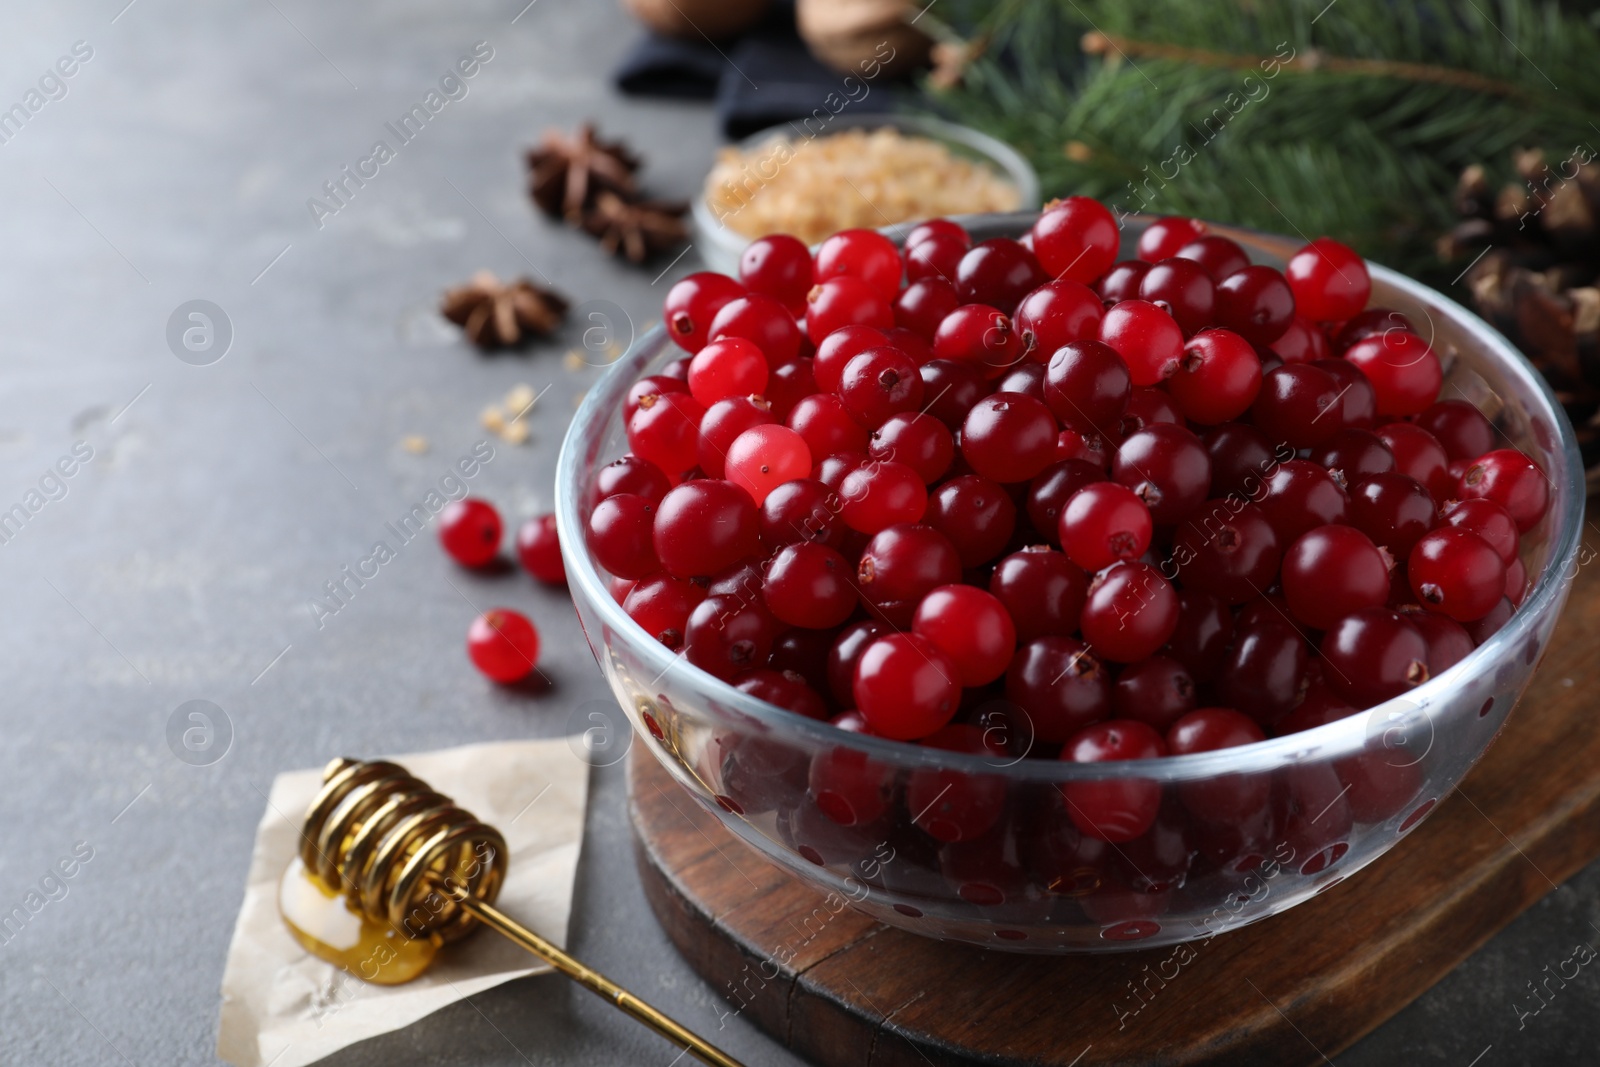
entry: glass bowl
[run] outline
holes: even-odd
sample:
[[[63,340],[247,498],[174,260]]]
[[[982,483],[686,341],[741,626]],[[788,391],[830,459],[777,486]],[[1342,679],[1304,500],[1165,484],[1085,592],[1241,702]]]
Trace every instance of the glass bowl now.
[[[1034,211],[1041,205],[1038,177],[1030,163],[1008,145],[973,128],[920,115],[884,113],[852,113],[845,111],[763,129],[732,146],[743,153],[781,136],[802,142],[856,128],[875,129],[888,127],[907,134],[925,137],[944,144],[954,155],[986,163],[1018,188],[1018,211]],[[708,268],[737,276],[740,255],[753,238],[724,225],[707,204],[703,188],[691,203],[696,247]],[[920,219],[883,219],[901,235]]]
[[[1094,765],[958,754],[848,733],[764,703],[701,671],[654,640],[624,613],[586,547],[584,529],[595,471],[628,447],[619,413],[628,384],[682,355],[657,326],[591,390],[569,429],[557,467],[557,517],[570,586],[589,645],[643,745],[701,805],[751,848],[801,879],[886,923],[909,932],[1004,950],[1041,953],[1116,951],[1200,939],[1283,911],[1364,868],[1412,831],[1468,772],[1504,725],[1538,663],[1568,593],[1579,542],[1584,496],[1581,466],[1571,427],[1546,385],[1504,338],[1450,299],[1384,268],[1372,266],[1372,304],[1398,308],[1431,337],[1447,368],[1443,396],[1467,396],[1482,407],[1505,437],[1540,463],[1554,485],[1548,515],[1523,539],[1522,560],[1536,582],[1510,621],[1464,660],[1400,698],[1305,732],[1212,753]],[[1079,834],[1063,808],[1067,794],[1111,781],[1161,791],[1161,814],[1145,836],[1115,846]],[[842,826],[820,811],[807,788],[812,765],[886,791],[883,811],[864,825]],[[946,791],[999,812],[993,825],[972,840],[939,841],[917,823]],[[1189,818],[1185,800],[1206,793],[1259,798],[1245,815],[1215,824]],[[1280,265],[1300,242],[1217,227],[1246,247],[1255,261]],[[1032,214],[966,218],[976,239],[1022,233]],[[1144,223],[1131,219],[1123,234],[1128,255]]]

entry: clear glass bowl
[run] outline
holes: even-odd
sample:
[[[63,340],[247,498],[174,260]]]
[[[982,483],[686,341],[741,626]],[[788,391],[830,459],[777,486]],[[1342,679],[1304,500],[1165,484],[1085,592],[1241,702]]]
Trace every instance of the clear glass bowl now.
[[[1196,939],[1283,911],[1362,869],[1412,831],[1471,768],[1506,722],[1544,650],[1571,585],[1583,513],[1582,470],[1571,427],[1543,381],[1505,339],[1455,302],[1393,272],[1374,265],[1372,303],[1401,310],[1428,334],[1447,365],[1444,394],[1477,401],[1508,439],[1541,464],[1554,484],[1549,514],[1523,541],[1523,562],[1536,584],[1510,622],[1463,661],[1403,697],[1313,730],[1215,753],[1095,765],[957,754],[847,733],[756,700],[693,666],[655,641],[623,612],[586,549],[584,531],[596,469],[628,448],[619,411],[629,383],[682,355],[659,327],[624,356],[589,394],[570,427],[557,467],[557,515],[570,586],[590,646],[641,742],[688,792],[734,834],[771,861],[883,922],[914,933],[1004,950],[1043,953],[1126,950]],[[1117,846],[1081,837],[1063,810],[1064,788],[1129,778],[1154,783],[1163,791],[1162,814],[1146,836]],[[887,811],[867,826],[840,827],[819,810],[808,793],[808,768],[818,759],[845,763],[892,785]],[[944,845],[915,826],[907,797],[937,795],[944,787],[1003,799],[1003,814],[976,840]],[[1267,801],[1254,816],[1218,825],[1189,820],[1180,797],[1198,790],[1253,790]],[[1255,261],[1280,265],[1300,242],[1217,228],[1246,246]],[[1034,216],[1021,214],[963,219],[979,238],[1023,233]],[[1132,219],[1123,235],[1128,255],[1143,224]]]

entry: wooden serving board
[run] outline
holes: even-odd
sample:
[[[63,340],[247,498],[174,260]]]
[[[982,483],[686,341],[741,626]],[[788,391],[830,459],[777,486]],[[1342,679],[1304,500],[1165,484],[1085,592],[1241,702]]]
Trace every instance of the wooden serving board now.
[[[1226,1063],[1230,1065],[1323,1063],[1383,1022],[1437,981],[1515,916],[1600,854],[1600,656],[1600,567],[1580,566],[1569,604],[1522,704],[1482,761],[1424,824],[1361,873],[1285,913],[1193,946],[1105,956],[1024,957],[931,940],[894,930],[846,908],[833,915],[822,894],[766,861],[722,828],[638,745],[630,758],[630,803],[640,871],[653,911],[682,954],[728,1004],[800,1055],[829,1066],[926,1067],[930,1064],[1053,1065]]]

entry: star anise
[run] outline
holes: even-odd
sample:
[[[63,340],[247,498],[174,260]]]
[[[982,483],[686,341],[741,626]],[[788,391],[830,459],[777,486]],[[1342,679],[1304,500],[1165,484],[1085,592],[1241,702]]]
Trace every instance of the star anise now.
[[[682,202],[646,201],[630,202],[613,193],[602,192],[597,197],[593,207],[583,216],[582,225],[585,231],[598,238],[602,249],[612,255],[623,255],[632,262],[639,263],[684,239],[688,233],[682,218],[689,206]]]
[[[537,287],[526,276],[504,284],[491,271],[478,271],[466,284],[446,291],[441,303],[441,314],[461,328],[470,342],[484,350],[515,346],[533,335],[548,335],[561,324],[569,303],[557,293]]]
[[[557,130],[547,131],[540,145],[526,151],[529,195],[547,215],[576,223],[601,191],[609,191],[631,199],[636,193],[634,174],[641,162],[621,141],[606,142],[597,138],[593,125],[585,123],[571,136]]]

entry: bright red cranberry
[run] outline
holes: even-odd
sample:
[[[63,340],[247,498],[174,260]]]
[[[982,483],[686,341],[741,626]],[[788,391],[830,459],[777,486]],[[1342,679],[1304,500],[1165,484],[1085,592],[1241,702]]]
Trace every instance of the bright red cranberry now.
[[[1362,476],[1350,486],[1348,521],[1376,544],[1386,549],[1395,561],[1405,560],[1414,544],[1433,527],[1437,515],[1434,501],[1422,485],[1406,475],[1392,471]]]
[[[949,468],[955,456],[954,439],[950,429],[933,416],[916,412],[903,412],[890,416],[872,433],[867,452],[875,460],[895,460],[911,466],[928,485],[937,482]]]
[[[1150,264],[1141,260],[1129,260],[1116,263],[1095,285],[1095,291],[1107,307],[1124,300],[1137,298],[1139,287],[1145,274],[1150,269]]]
[[[1427,643],[1403,615],[1380,607],[1364,609],[1338,620],[1323,636],[1320,647],[1325,667],[1324,676],[1330,687],[1364,708],[1403,694],[1428,680]]]
[[[1136,298],[1160,305],[1169,312],[1187,337],[1215,322],[1216,284],[1203,266],[1193,260],[1173,257],[1156,262],[1143,274]]]
[[[1129,368],[1120,355],[1108,345],[1096,340],[1081,340],[1057,348],[1050,357],[1045,377],[1044,400],[1065,428],[1084,433],[1109,433],[1118,430],[1132,391]]]
[[[803,337],[792,314],[778,300],[757,294],[749,294],[732,300],[719,310],[709,330],[710,340],[732,337],[743,338],[755,344],[766,357],[769,367],[775,367],[791,361],[799,356]]]
[[[628,422],[627,434],[631,451],[655,465],[670,477],[678,477],[698,463],[699,424],[706,411],[689,393],[668,393],[644,397]]]
[[[1249,257],[1237,243],[1221,235],[1208,234],[1198,238],[1179,248],[1173,255],[1182,258],[1191,259],[1203,265],[1218,283],[1250,265]]]
[[[631,385],[624,402],[624,422],[631,420],[641,404],[646,402],[653,403],[660,395],[668,393],[688,393],[685,368],[685,379],[672,378],[663,374],[650,376],[640,379]]]
[[[1053,545],[1060,547],[1060,521],[1068,501],[1081,489],[1091,484],[1105,481],[1104,471],[1089,462],[1077,459],[1068,459],[1053,464],[1033,479],[1028,488],[1026,511],[1035,531],[1042,535]]]
[[[1378,415],[1409,416],[1423,412],[1436,401],[1442,381],[1442,366],[1427,341],[1407,331],[1395,331],[1366,338],[1345,351],[1344,358],[1358,367],[1370,381],[1376,395]]]
[[[809,771],[809,790],[818,809],[836,824],[849,827],[864,825],[878,819],[888,808],[895,775],[894,768],[874,759],[849,744],[842,744],[829,749],[819,751],[813,756]],[[845,712],[831,721],[833,725],[847,732],[875,736],[875,732],[858,712]]]
[[[1327,359],[1332,355],[1326,336],[1319,327],[1297,314],[1291,321],[1287,329],[1269,348],[1285,363],[1304,363]]]
[[[1296,459],[1284,462],[1273,471],[1258,504],[1283,545],[1291,544],[1315,526],[1344,524],[1350,511],[1347,493],[1325,469],[1309,461]]]
[[[757,506],[761,505],[771,491],[786,482],[808,476],[813,466],[811,453],[803,438],[791,428],[775,425],[765,425],[746,430],[729,447],[726,460],[726,478],[747,493]]]
[[[938,359],[920,365],[919,372],[923,380],[926,403],[926,413],[938,419],[954,432],[960,428],[972,406],[991,391],[981,370],[971,363]]]
[[[1448,473],[1448,458],[1442,446],[1430,433],[1410,423],[1391,422],[1378,427],[1374,431],[1395,456],[1395,469],[1417,481],[1425,487],[1436,502],[1457,496],[1455,480]]]
[[[1179,591],[1179,622],[1164,650],[1165,654],[1183,664],[1195,681],[1202,684],[1209,682],[1216,673],[1233,634],[1233,617],[1221,599],[1193,588],[1185,588]]]
[[[705,479],[684,483],[667,494],[654,516],[654,550],[664,569],[675,577],[688,578],[713,575],[759,553],[759,519],[755,504],[747,493],[729,481]]]
[[[988,592],[970,585],[952,584],[935,588],[920,601],[913,618],[912,632],[927,639],[947,655],[956,667],[962,687],[981,686],[1000,678],[1006,671],[1016,647],[1015,629],[1007,611],[998,599]]]
[[[1261,773],[1251,774],[1227,774],[1208,779],[1179,783],[1178,794],[1184,806],[1198,818],[1214,822],[1238,820],[1267,804],[1271,788],[1270,777]],[[1166,746],[1172,755],[1186,755],[1242,746],[1265,740],[1265,733],[1253,719],[1233,709],[1210,707],[1191,711],[1169,727],[1165,733]]]
[[[808,293],[805,317],[807,333],[813,343],[820,345],[834,330],[850,325],[868,325],[885,331],[895,325],[894,314],[890,304],[869,284],[855,277],[841,276],[820,282]]]
[[[958,223],[945,218],[934,218],[918,224],[910,231],[905,240],[905,247],[912,248],[931,237],[955,237],[970,244],[971,238],[967,230]]]
[[[1365,263],[1359,255],[1347,246],[1328,237],[1320,237],[1300,249],[1288,262],[1285,272],[1296,305],[1304,316],[1315,322],[1337,322],[1351,319],[1365,308],[1371,289],[1370,277]]]
[[[1087,571],[1098,571],[1116,562],[1140,558],[1149,547],[1153,526],[1150,510],[1134,490],[1113,482],[1097,481],[1078,490],[1069,500],[1059,519],[1058,534],[1063,550],[1073,563]]]
[[[1251,411],[1253,423],[1272,440],[1286,442],[1296,449],[1311,448],[1324,443],[1343,427],[1339,406],[1339,385],[1330,373],[1312,364],[1285,364],[1265,374]]]
[[[1550,484],[1543,470],[1526,455],[1515,449],[1500,449],[1485,454],[1477,458],[1460,477],[1457,487],[1459,499],[1487,499],[1499,504],[1509,512],[1521,532],[1526,532],[1541,520],[1549,506]]]
[[[1113,704],[1117,718],[1138,720],[1164,733],[1171,725],[1195,707],[1196,699],[1195,684],[1187,669],[1178,660],[1162,655],[1155,655],[1125,668],[1119,676],[1113,690]]]
[[[1099,655],[1114,662],[1129,663],[1148,657],[1165,644],[1175,630],[1178,617],[1178,598],[1171,585],[1156,568],[1141,562],[1120,562],[1096,575],[1090,586],[1080,621],[1080,628],[1084,638]]]
[[[674,652],[682,647],[691,613],[706,597],[706,591],[695,582],[671,577],[663,572],[657,572],[638,581],[623,600],[624,611],[652,637]]]
[[[1520,538],[1516,522],[1504,507],[1486,498],[1473,498],[1459,501],[1449,506],[1441,520],[1447,525],[1468,530],[1480,536],[1494,548],[1508,568],[1518,557]]]
[[[819,248],[815,258],[815,279],[819,282],[842,276],[855,277],[869,284],[884,301],[891,301],[899,291],[902,269],[899,251],[891,240],[871,229],[850,229],[838,232],[826,239]]]
[[[939,532],[930,526],[918,523],[900,523],[875,533],[861,554],[854,575],[855,587],[862,601],[874,614],[901,629],[908,629],[918,603],[935,588],[960,582],[960,561],[953,545]]]
[[[697,452],[700,468],[708,477],[721,478],[725,476],[728,456],[734,442],[746,431],[775,423],[772,412],[760,398],[731,397],[712,404],[701,419]]]
[[[1139,237],[1137,248],[1138,259],[1153,263],[1175,256],[1184,246],[1204,236],[1206,232],[1205,222],[1185,217],[1170,216],[1159,218],[1151,223]]]
[[[938,327],[945,317],[961,305],[961,300],[953,284],[942,277],[916,279],[896,297],[893,308],[895,320],[898,325],[911,331],[930,344],[934,342]]]
[[[710,595],[695,607],[688,620],[685,641],[686,655],[690,663],[725,681],[745,671],[759,667],[767,661],[779,627],[760,596]]]
[[[1155,523],[1161,525],[1174,523],[1187,515],[1206,499],[1211,479],[1210,454],[1197,436],[1181,426],[1165,423],[1156,423],[1127,436],[1118,447],[1111,470],[1113,480],[1132,489],[1146,504]]]
[[[1049,409],[1042,401],[1017,393],[997,393],[980,400],[967,415],[961,432],[961,452],[966,461],[978,474],[1003,484],[1030,481],[1053,461],[1057,442],[1057,425]]]
[[[958,842],[976,840],[998,821],[1005,808],[1006,782],[998,775],[973,775],[948,769],[925,768],[913,771],[908,777],[906,789],[906,807],[912,814],[914,823],[937,841]],[[999,765],[1006,754],[1004,749],[979,726],[953,722],[921,740],[922,746],[948,751],[989,756]]]
[[[924,482],[914,468],[899,462],[873,460],[847,473],[838,490],[842,502],[841,515],[847,525],[860,532],[872,534],[894,524],[918,522],[927,508],[927,492]]]
[[[618,493],[629,493],[643,497],[650,503],[657,503],[671,487],[671,483],[658,467],[646,460],[630,454],[625,455],[601,468],[596,474],[594,494],[595,502]]]
[[[1350,526],[1328,526],[1314,528],[1295,541],[1284,555],[1281,582],[1291,612],[1298,621],[1312,629],[1325,630],[1343,616],[1365,608],[1382,606],[1388,598],[1390,559],[1362,532]]]
[[[1071,196],[1049,205],[1033,225],[1031,232],[1034,251],[1045,271],[1052,277],[1088,284],[1103,275],[1114,261],[1120,244],[1119,228],[1111,211],[1098,201],[1085,196]]]
[[[1050,279],[1033,253],[1013,239],[1001,237],[980,242],[964,254],[958,265],[954,280],[958,294],[965,303],[980,303],[990,305],[1009,315],[1025,295]]]
[[[697,272],[680,280],[668,291],[663,308],[663,318],[670,336],[679,347],[693,355],[711,339],[710,327],[718,312],[731,301],[745,295],[746,289],[737,281],[717,272]]]
[[[840,625],[850,617],[858,603],[849,562],[835,550],[814,542],[802,542],[782,547],[767,565],[762,592],[768,608],[777,619],[791,625],[815,629],[825,629]]]
[[[1042,636],[1023,643],[1006,671],[1006,698],[1023,711],[1022,734],[1045,744],[1061,744],[1086,727],[1111,715],[1111,682],[1110,673],[1086,643],[1070,636]]]
[[[1022,642],[1046,636],[1066,635],[1076,631],[1087,595],[1089,578],[1062,553],[1040,546],[1030,546],[1004,558],[995,566],[988,588],[1006,608]]]
[[[625,493],[611,496],[597,504],[590,513],[587,528],[587,543],[600,565],[611,574],[622,578],[637,579],[661,569],[653,545],[652,532],[656,507],[642,497]]]
[[[1081,832],[1097,839],[1114,842],[1130,842],[1148,831],[1159,813],[1162,791],[1159,783],[1146,779],[1131,778],[1068,782],[1060,788],[1070,817]],[[1119,720],[1091,725],[1072,737],[1061,750],[1062,761],[1088,763],[1158,758],[1167,754],[1167,747],[1157,732],[1145,723],[1129,720]]]
[[[813,457],[825,457],[844,452],[866,452],[869,440],[868,430],[855,420],[839,397],[825,393],[817,393],[805,398],[795,405],[786,424],[803,438]]]
[[[1212,466],[1212,494],[1218,496],[1235,495],[1255,500],[1264,491],[1266,479],[1283,456],[1275,456],[1272,443],[1259,430],[1245,423],[1228,422],[1208,430],[1203,437]]]
[[[1265,724],[1272,722],[1291,709],[1304,689],[1309,655],[1305,642],[1284,616],[1274,611],[1271,620],[1245,626],[1242,617],[1232,646],[1225,656],[1213,685],[1215,698]]]
[[[963,567],[979,567],[998,556],[1010,541],[1016,524],[1016,506],[1001,485],[979,475],[972,474],[951,478],[937,488],[929,498],[924,521],[945,535],[955,547]]]
[[[1341,355],[1356,343],[1369,337],[1397,331],[1417,333],[1409,319],[1397,310],[1379,307],[1372,307],[1359,312],[1344,324],[1329,340],[1334,354]]]
[[[531,517],[521,525],[516,536],[516,551],[522,566],[536,579],[549,585],[565,585],[566,576],[554,514],[544,514]]]
[[[492,561],[497,554],[502,534],[502,524],[499,514],[492,505],[480,499],[468,497],[448,504],[439,515],[438,536],[442,547],[457,563],[467,567],[483,567]]]
[[[521,680],[535,670],[540,644],[536,629],[526,617],[509,609],[497,608],[486,612],[476,618],[468,629],[467,650],[472,663],[485,675],[496,682],[507,684]]]
[[[1227,329],[1207,329],[1195,334],[1185,347],[1177,370],[1165,386],[1187,419],[1205,425],[1216,425],[1236,418],[1249,410],[1262,385],[1262,364],[1253,346],[1237,334]]]
[[[1215,595],[1228,604],[1241,604],[1259,595],[1275,578],[1281,557],[1281,542],[1259,507],[1237,498],[1219,498],[1205,503],[1176,529],[1171,557],[1185,586]]]
[[[960,693],[957,668],[949,658],[929,641],[917,635],[900,633],[880,637],[865,649],[857,665],[853,688],[856,706],[875,734],[898,740],[910,740],[928,736],[947,724],[958,708]]]
[[[1477,407],[1464,400],[1448,399],[1436,402],[1416,417],[1415,424],[1433,434],[1444,448],[1450,460],[1472,460],[1494,449],[1497,434],[1495,428]]]
[[[917,365],[900,350],[889,346],[868,350],[852,358],[843,370],[837,392],[846,409],[857,422],[869,430],[875,429],[893,414],[916,411],[922,404],[923,386]]]
[[[813,376],[819,389],[825,392],[834,392],[838,390],[845,366],[857,355],[870,350],[890,346],[889,337],[881,330],[870,326],[852,325],[836,330],[818,344],[812,366]]]
[[[796,316],[804,313],[807,295],[813,284],[813,267],[811,255],[805,244],[791,235],[775,234],[756,239],[747,246],[741,255],[739,268],[741,281],[748,290],[774,299]]]
[[[1423,606],[1461,622],[1474,621],[1488,614],[1505,595],[1505,565],[1495,547],[1475,533],[1460,527],[1446,526],[1429,532],[1416,543],[1407,559],[1407,573],[1412,589]]]
[[[913,282],[930,279],[953,282],[957,275],[960,261],[971,246],[969,240],[961,237],[934,235],[914,245],[908,245],[903,255],[907,280]]]
[[[1046,364],[1060,347],[1076,342],[1091,341],[1097,339],[1104,311],[1101,301],[1095,292],[1079,282],[1063,279],[1046,283],[1025,296],[1018,306],[1014,317],[1016,330],[1021,337],[1026,354],[1035,362]]]
[[[996,374],[1026,358],[1024,346],[1009,317],[997,308],[988,304],[968,303],[957,307],[940,322],[933,339],[933,348],[936,359],[961,361],[977,365],[989,374]]]
[[[1168,378],[1177,371],[1183,351],[1184,334],[1178,324],[1168,312],[1149,302],[1135,299],[1122,301],[1109,309],[1102,320],[1100,339],[1116,351],[1128,366],[1132,383],[1137,386],[1151,386]]]

